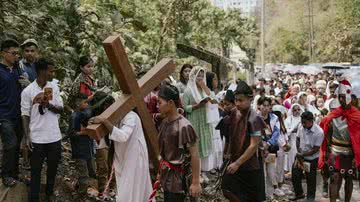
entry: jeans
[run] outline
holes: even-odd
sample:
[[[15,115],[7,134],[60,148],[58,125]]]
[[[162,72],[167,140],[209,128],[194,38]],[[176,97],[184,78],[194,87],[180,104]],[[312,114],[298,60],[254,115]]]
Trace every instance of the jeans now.
[[[19,157],[20,145],[23,134],[22,127],[20,119],[17,121],[13,121],[4,119],[0,119],[0,131],[1,139],[3,147],[2,164],[2,169],[1,176],[4,177],[11,177],[16,178],[19,173]]]
[[[306,160],[305,161],[305,162],[309,162],[311,164],[309,173],[306,173],[307,193],[307,199],[309,200],[313,200],[315,199],[316,187],[316,176],[318,164],[318,158],[315,159],[310,161]],[[303,174],[303,170],[295,166],[295,164],[294,163],[292,170],[292,181],[294,189],[295,195],[299,196],[304,194],[301,182]]]
[[[79,181],[79,190],[78,190],[80,194],[84,194],[87,192],[87,188],[88,188],[91,181],[91,178],[95,179],[96,177],[95,167],[95,163],[94,159],[85,160],[81,159],[75,159],[75,164],[78,175]]]
[[[53,194],[53,190],[58,166],[61,158],[61,140],[53,143],[41,144],[32,143],[33,145],[33,150],[31,158],[31,172],[30,195],[30,202],[39,202],[39,197],[41,178],[41,173],[42,167],[46,157],[47,163],[47,169],[46,176],[47,174],[46,180],[47,178],[46,187],[46,195],[49,196]]]

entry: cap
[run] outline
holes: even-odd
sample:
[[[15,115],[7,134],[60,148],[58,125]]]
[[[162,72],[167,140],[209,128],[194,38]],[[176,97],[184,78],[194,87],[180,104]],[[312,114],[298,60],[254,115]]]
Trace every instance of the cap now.
[[[37,48],[38,46],[38,42],[34,39],[28,39],[24,41],[21,45],[21,47],[23,47],[28,44],[32,44],[36,46]]]

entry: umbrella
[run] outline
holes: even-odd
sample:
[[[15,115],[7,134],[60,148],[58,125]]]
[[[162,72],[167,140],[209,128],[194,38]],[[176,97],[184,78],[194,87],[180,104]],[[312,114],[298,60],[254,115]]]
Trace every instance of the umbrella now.
[[[315,75],[321,72],[321,68],[314,66],[304,66],[301,70],[301,72],[306,74]]]
[[[302,66],[301,68],[301,66],[297,66],[289,65],[285,67],[284,72],[289,72],[291,74],[301,73]]]
[[[335,63],[328,63],[330,64],[326,64],[322,66],[322,68],[327,69],[337,70],[344,69],[349,69],[350,67]]]

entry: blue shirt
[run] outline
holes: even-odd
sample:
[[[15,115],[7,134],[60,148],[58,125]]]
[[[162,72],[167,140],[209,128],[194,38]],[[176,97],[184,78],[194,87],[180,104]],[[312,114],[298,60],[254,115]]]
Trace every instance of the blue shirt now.
[[[84,135],[77,135],[76,132],[80,132],[81,128],[81,126],[86,127],[87,125],[87,121],[88,121],[90,117],[88,116],[87,111],[83,111],[85,112],[73,112],[70,118],[70,122],[68,131],[68,135],[71,135],[70,140],[71,140],[72,154],[72,158],[75,159],[79,159],[88,160],[94,158],[95,153],[94,149],[94,140],[89,137],[90,136]]]
[[[20,74],[20,70],[15,68],[11,70],[7,68],[4,64],[0,64],[0,119],[15,120],[21,119],[20,118],[21,114],[20,110],[21,90],[20,84],[18,82]]]
[[[24,59],[22,59],[19,63],[19,64],[23,71],[25,71],[27,73],[29,81],[32,82],[37,78],[37,75],[34,63],[29,63]]]

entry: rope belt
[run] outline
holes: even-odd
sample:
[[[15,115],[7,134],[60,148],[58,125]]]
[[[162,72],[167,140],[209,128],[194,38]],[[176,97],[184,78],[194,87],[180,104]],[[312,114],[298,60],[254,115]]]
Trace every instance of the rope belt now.
[[[173,170],[180,173],[185,174],[185,171],[181,168],[174,165],[164,160],[162,160],[161,159],[159,168],[163,170],[163,169],[167,168],[171,170]],[[153,190],[149,198],[148,202],[152,202],[152,201],[156,194],[158,189],[159,189],[160,185],[160,180],[158,180],[154,183],[153,188]]]

